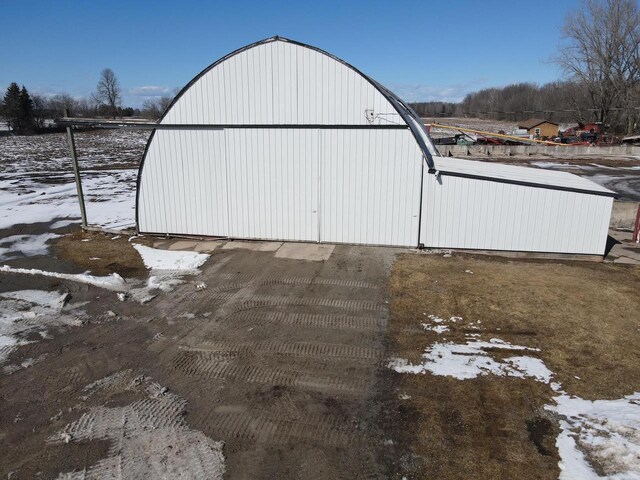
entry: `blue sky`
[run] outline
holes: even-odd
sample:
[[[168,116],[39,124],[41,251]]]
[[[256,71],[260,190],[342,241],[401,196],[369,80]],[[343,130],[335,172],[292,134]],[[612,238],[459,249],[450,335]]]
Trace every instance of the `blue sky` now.
[[[470,91],[524,81],[543,83],[559,78],[561,72],[548,61],[561,40],[560,28],[568,11],[578,8],[579,0],[539,0],[533,3],[501,0],[363,1],[330,0],[309,2],[240,0],[225,2],[186,1],[56,1],[0,0],[3,27],[0,31],[0,86],[3,90],[12,80],[25,85],[30,91],[47,95],[66,91],[75,96],[88,95],[95,87],[101,70],[107,66],[114,70],[124,90],[124,104],[138,106],[149,96],[169,93],[185,84],[202,69],[223,55],[249,43],[277,34],[317,46],[342,58],[389,87],[408,101],[431,100],[457,101]]]

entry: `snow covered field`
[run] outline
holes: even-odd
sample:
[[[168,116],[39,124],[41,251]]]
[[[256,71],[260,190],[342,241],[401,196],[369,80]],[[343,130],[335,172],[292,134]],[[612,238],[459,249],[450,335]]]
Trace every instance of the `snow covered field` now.
[[[7,229],[14,225],[53,222],[53,229],[80,222],[80,212],[70,157],[64,133],[23,137],[0,137],[0,229]],[[109,228],[123,228],[132,226],[135,221],[135,185],[138,165],[148,138],[148,132],[115,130],[78,133],[75,135],[88,218],[88,223]]]

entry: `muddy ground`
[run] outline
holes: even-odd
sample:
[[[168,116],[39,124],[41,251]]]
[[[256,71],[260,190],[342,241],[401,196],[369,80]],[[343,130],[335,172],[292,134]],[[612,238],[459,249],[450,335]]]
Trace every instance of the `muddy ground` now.
[[[227,478],[384,478],[393,475],[393,462],[385,458],[385,436],[377,420],[387,395],[385,336],[388,312],[386,280],[396,250],[338,246],[326,263],[276,258],[273,251],[220,250],[213,254],[196,281],[208,284],[206,290],[195,289],[195,279],[145,305],[118,301],[114,293],[66,281],[1,274],[0,291],[26,287],[68,291],[76,303],[86,302],[82,325],[49,332],[51,338],[25,345],[12,352],[6,364],[19,365],[27,359],[37,360],[30,366],[0,375],[0,450],[0,475],[16,478],[54,478],[60,473],[86,470],[94,475],[105,472],[105,457],[125,464],[124,479],[132,465],[140,465],[144,456],[113,450],[127,440],[127,430],[116,427],[124,418],[157,415],[156,410],[130,411],[148,395],[124,381],[87,396],[88,385],[112,375],[144,376],[187,403],[182,414],[190,431],[200,432],[213,441],[224,441]],[[107,236],[105,240],[86,242],[97,257],[107,258],[112,249]],[[112,425],[93,427],[96,408],[109,410]],[[92,424],[76,439],[72,422]],[[106,429],[110,434],[90,436],[87,431]],[[66,255],[64,265],[73,265],[74,258]],[[59,437],[61,431],[72,431],[70,438]],[[31,257],[28,266],[33,267],[40,260]],[[205,465],[199,457],[191,468]],[[83,271],[84,256],[80,262],[76,271]],[[64,242],[56,250],[64,253]]]
[[[568,392],[588,399],[619,398],[640,388],[638,319],[640,272],[636,267],[577,261],[510,259],[482,256],[409,253],[405,250],[338,245],[326,262],[279,258],[274,251],[216,249],[197,277],[146,304],[118,300],[115,293],[70,281],[0,273],[0,292],[31,288],[68,292],[79,322],[50,330],[45,340],[34,335],[11,353],[0,376],[0,475],[15,478],[54,478],[68,471],[87,478],[138,478],[154,469],[146,462],[153,449],[166,453],[169,465],[185,462],[179,473],[185,478],[208,478],[221,453],[225,457],[226,478],[558,478],[558,456],[555,444],[559,420],[544,408],[554,395],[549,386],[531,379],[485,376],[463,381],[443,376],[398,374],[387,367],[390,357],[403,357],[417,363],[426,347],[441,337],[420,327],[425,315],[460,316],[467,320],[441,335],[452,342],[463,341],[468,333],[541,349],[532,354],[542,359]],[[10,261],[15,266],[49,268],[57,271],[84,272],[94,256],[102,259],[98,269],[117,270],[130,276],[145,274],[127,238],[77,233],[57,240],[55,255]]]

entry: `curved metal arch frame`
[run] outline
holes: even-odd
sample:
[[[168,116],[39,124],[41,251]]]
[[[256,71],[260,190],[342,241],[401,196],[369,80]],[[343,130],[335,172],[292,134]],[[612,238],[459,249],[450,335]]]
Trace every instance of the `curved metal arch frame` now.
[[[232,57],[254,47],[277,41],[281,41],[310,49],[327,56],[351,69],[365,79],[388,100],[409,128],[423,153],[423,158],[428,166],[428,171],[432,171],[435,167],[429,148],[418,131],[414,122],[410,121],[411,117],[419,122],[419,117],[409,106],[396,95],[385,87],[347,62],[334,55],[319,48],[283,37],[275,36],[245,46],[235,50],[222,57],[204,69],[182,88],[163,113],[158,123],[162,122],[168,113],[187,90],[191,88],[198,80],[215,67]],[[149,147],[154,138],[156,130],[153,130],[147,142],[139,168],[136,183],[135,218],[136,230],[139,234],[139,199],[142,174]]]

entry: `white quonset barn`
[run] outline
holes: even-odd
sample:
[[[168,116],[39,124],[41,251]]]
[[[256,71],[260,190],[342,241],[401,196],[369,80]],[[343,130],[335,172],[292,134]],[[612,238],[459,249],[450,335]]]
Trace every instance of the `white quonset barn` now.
[[[150,136],[138,177],[137,212],[138,231],[145,233],[378,245],[600,254],[604,252],[614,192],[572,174],[440,157],[415,112],[389,90],[345,62],[317,48],[275,36],[240,49],[220,59],[195,77],[178,95],[159,122],[164,125]]]

